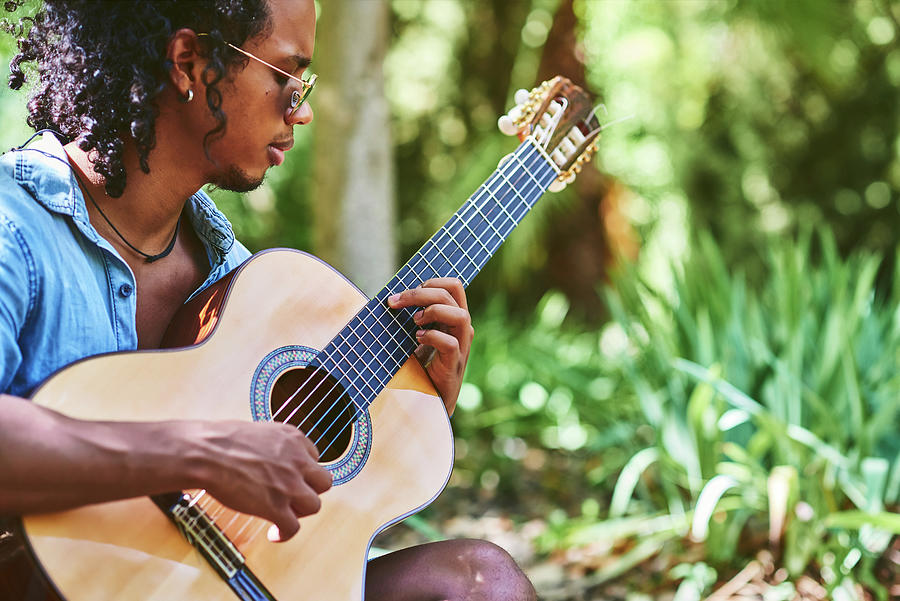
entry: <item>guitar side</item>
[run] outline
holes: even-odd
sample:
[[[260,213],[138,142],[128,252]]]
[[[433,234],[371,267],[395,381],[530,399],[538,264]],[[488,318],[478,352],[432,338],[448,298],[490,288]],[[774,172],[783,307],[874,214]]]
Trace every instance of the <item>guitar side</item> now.
[[[193,314],[184,313],[174,321],[190,339],[203,338],[201,344],[181,349],[114,354],[81,361],[52,377],[35,393],[34,402],[80,419],[123,421],[161,421],[173,419],[255,419],[251,393],[262,366],[275,349],[296,348],[322,349],[368,300],[340,274],[314,257],[297,251],[277,250],[256,254],[229,279],[198,298]],[[323,495],[321,512],[301,519],[301,531],[289,542],[274,544],[265,539],[266,522],[220,508],[218,523],[236,524],[225,529],[255,575],[278,600],[313,599],[324,601],[362,600],[366,555],[374,534],[431,502],[445,486],[452,466],[452,435],[444,406],[422,368],[414,359],[407,361],[369,408],[370,431],[363,464],[346,480]],[[23,525],[33,556],[66,601],[100,601],[105,599],[178,600],[197,599],[230,601],[237,596],[148,498],[140,498],[88,506],[64,512],[24,517]]]

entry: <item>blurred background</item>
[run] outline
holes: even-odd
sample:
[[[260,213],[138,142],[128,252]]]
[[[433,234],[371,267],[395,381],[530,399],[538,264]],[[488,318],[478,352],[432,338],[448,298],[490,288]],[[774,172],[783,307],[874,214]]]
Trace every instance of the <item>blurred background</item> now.
[[[312,100],[317,119],[297,132],[297,146],[261,189],[246,195],[212,192],[250,250],[287,245],[323,256],[371,295],[465,200],[518,143],[497,131],[496,120],[513,106],[513,92],[562,73],[596,97],[601,122],[621,121],[604,130],[597,156],[572,185],[543,199],[467,291],[477,335],[454,422],[457,462],[449,487],[431,507],[375,540],[379,550],[453,536],[485,537],[508,549],[529,573],[543,599],[900,599],[900,262],[900,4],[881,0],[330,0],[321,2],[314,70],[322,77]],[[0,144],[6,149],[25,141],[24,94],[0,91]],[[2,49],[6,65],[14,44],[5,36]]]

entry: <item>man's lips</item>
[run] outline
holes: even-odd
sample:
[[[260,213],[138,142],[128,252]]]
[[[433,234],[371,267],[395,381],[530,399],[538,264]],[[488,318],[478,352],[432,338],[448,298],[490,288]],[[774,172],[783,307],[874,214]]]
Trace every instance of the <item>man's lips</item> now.
[[[293,139],[281,142],[276,142],[270,143],[270,147],[271,146],[285,152],[289,150],[293,147],[294,143]]]
[[[291,149],[293,145],[293,139],[282,142],[274,142],[269,144],[268,149],[269,159],[271,164],[277,166],[283,164],[285,152]]]

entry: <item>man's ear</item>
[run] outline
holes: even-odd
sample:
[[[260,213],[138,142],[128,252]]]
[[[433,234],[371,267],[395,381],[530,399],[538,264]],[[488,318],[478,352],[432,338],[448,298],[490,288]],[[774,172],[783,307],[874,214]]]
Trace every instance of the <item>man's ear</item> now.
[[[170,66],[168,74],[169,82],[180,96],[187,97],[189,90],[200,93],[200,90],[194,90],[198,83],[202,81],[201,73],[207,61],[200,52],[200,41],[197,34],[192,29],[182,28],[173,33],[169,40],[167,48],[167,59]]]

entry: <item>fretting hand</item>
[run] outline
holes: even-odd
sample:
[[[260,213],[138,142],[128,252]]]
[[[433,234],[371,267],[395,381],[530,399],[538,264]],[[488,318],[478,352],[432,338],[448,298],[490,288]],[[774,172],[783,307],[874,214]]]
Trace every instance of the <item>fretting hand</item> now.
[[[420,345],[416,350],[416,357],[425,364],[425,368],[435,387],[440,394],[449,414],[454,412],[474,334],[467,306],[465,291],[460,280],[455,278],[434,278],[424,282],[417,288],[401,292],[390,297],[387,302],[392,309],[408,307],[422,307],[413,316],[415,323],[420,327],[415,334]]]

